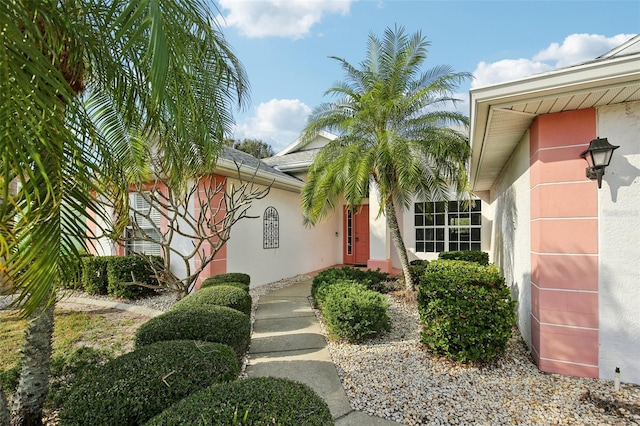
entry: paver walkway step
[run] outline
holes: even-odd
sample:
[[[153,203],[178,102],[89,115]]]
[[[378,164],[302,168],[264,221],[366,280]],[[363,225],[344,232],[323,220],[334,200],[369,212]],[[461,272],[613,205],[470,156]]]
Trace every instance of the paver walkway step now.
[[[352,409],[329,353],[324,336],[309,302],[311,279],[260,297],[256,313],[249,353],[249,363],[246,370],[248,377],[271,376],[290,379],[309,385],[327,402],[336,424],[340,426],[358,426],[397,425],[398,423],[372,416]]]

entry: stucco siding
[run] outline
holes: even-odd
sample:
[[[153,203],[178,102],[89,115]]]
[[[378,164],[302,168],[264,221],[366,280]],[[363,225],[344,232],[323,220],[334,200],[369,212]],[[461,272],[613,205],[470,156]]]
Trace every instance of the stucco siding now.
[[[620,366],[622,382],[640,383],[640,298],[640,101],[599,108],[597,112],[597,129],[599,137],[606,137],[611,144],[621,146],[614,153],[610,166],[606,169],[601,188],[598,192],[599,226],[599,318],[600,324],[599,347],[600,378],[612,380],[615,368]]]
[[[483,206],[483,218],[483,228],[490,228],[492,233],[490,249],[489,249],[491,261],[499,265],[513,296],[517,301],[518,327],[526,344],[531,348],[531,297],[530,214],[529,133],[526,133],[490,192],[490,202]]]
[[[272,189],[267,197],[258,201],[254,201],[249,211],[249,215],[259,217],[254,219],[248,219],[238,222],[232,230],[231,237],[227,244],[227,272],[242,272],[250,275],[252,288],[302,273],[313,271],[341,263],[342,253],[342,225],[339,211],[326,220],[313,227],[304,227],[300,204],[300,194],[276,189]],[[277,210],[279,218],[279,237],[278,248],[263,249],[263,215],[266,208],[271,206]]]

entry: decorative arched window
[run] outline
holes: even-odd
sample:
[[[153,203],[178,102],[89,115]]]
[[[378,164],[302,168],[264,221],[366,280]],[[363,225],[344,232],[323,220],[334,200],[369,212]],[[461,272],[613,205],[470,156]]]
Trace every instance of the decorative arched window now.
[[[279,248],[279,216],[277,210],[273,207],[269,206],[265,211],[263,217],[263,248],[268,249]]]

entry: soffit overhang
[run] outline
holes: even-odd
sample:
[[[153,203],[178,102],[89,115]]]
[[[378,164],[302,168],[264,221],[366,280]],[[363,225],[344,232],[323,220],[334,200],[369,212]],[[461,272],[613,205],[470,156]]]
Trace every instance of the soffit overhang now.
[[[470,141],[472,151],[470,173],[471,186],[474,191],[490,190],[533,121],[539,115],[597,107],[640,100],[640,53],[626,56],[606,59],[572,67],[553,71],[506,83],[474,89],[470,90],[470,118],[471,126]]]

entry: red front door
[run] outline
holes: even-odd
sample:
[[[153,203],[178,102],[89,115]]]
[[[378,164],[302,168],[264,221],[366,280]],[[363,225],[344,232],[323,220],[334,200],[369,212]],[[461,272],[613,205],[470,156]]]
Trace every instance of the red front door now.
[[[355,213],[349,210],[345,210],[343,224],[344,222],[343,231],[344,238],[343,245],[343,263],[351,265],[366,265],[369,258],[369,205],[362,205],[357,207]]]

